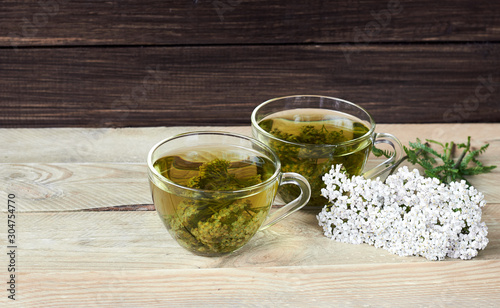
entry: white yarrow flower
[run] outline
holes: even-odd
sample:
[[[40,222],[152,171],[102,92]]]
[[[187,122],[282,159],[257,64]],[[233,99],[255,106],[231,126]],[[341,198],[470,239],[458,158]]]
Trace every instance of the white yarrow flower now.
[[[335,165],[323,178],[326,188],[322,189],[322,195],[330,201],[317,216],[319,223],[323,228],[325,236],[337,241],[355,244],[365,243],[385,249],[394,254],[402,256],[422,256],[430,260],[442,260],[446,257],[468,259],[475,257],[488,244],[486,223],[481,222],[482,208],[486,203],[483,195],[473,187],[467,185],[465,181],[442,184],[436,179],[422,177],[417,170],[409,171],[407,167],[400,168],[397,173],[388,177],[384,183],[379,179],[367,180],[360,176],[348,177],[342,170],[340,165]]]

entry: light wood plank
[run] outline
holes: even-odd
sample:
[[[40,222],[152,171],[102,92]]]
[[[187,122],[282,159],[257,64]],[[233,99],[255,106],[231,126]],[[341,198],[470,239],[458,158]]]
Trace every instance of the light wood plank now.
[[[46,129],[0,129],[0,143],[8,145],[3,150],[4,159],[0,169],[0,180],[7,193],[14,193],[20,201],[19,211],[49,211],[72,210],[114,206],[151,203],[147,178],[146,156],[150,148],[161,139],[183,132],[198,130],[221,130],[251,135],[250,126],[238,127],[202,127],[99,129],[74,129],[68,128]],[[447,141],[464,142],[467,135],[472,135],[473,146],[477,148],[486,142],[490,143],[490,147],[480,159],[485,163],[499,166],[492,173],[471,177],[470,182],[484,194],[487,202],[500,203],[500,191],[497,187],[500,177],[500,124],[471,124],[455,125],[451,124],[427,125],[395,125],[379,125],[376,131],[394,133],[404,145],[418,137]],[[75,142],[90,145],[79,152]],[[369,166],[373,166],[378,160],[372,160]]]
[[[18,254],[17,267],[20,272],[47,271],[63,271],[76,270],[89,271],[106,270],[187,269],[206,268],[277,267],[336,265],[416,263],[432,262],[420,257],[401,257],[369,245],[355,245],[336,242],[324,237],[313,212],[301,211],[293,214],[283,221],[259,233],[242,249],[227,256],[211,258],[197,256],[181,248],[169,234],[154,211],[128,211],[126,212],[68,212],[38,213],[18,213],[16,222]],[[490,204],[484,208],[483,219],[488,227],[489,244],[472,262],[488,260],[500,260],[500,204]],[[7,264],[7,255],[2,254],[0,261]],[[2,230],[1,237],[6,238],[6,230]],[[459,260],[447,259],[452,262],[465,262]]]
[[[24,128],[16,129],[0,129],[0,141],[4,146],[1,153],[2,162],[25,163],[58,163],[101,162],[144,162],[151,147],[162,140],[181,133],[206,130],[221,130],[250,135],[250,126],[233,127],[186,126],[186,127],[112,128],[53,128],[31,129]]]
[[[152,203],[147,175],[147,167],[145,163],[92,163],[84,164],[59,163],[55,164],[1,164],[0,177],[6,194],[14,194],[19,205],[17,210],[21,212],[44,211],[69,211],[127,205],[148,204]],[[499,176],[499,171],[495,171],[489,174],[477,176],[471,180],[477,189],[483,193],[487,202],[492,203],[500,203],[500,192],[496,186]],[[5,212],[7,208],[2,208],[0,211]]]
[[[61,306],[84,307],[95,305],[102,307],[131,306],[165,307],[274,307],[281,306],[308,307],[330,307],[334,306],[349,307],[432,307],[436,306],[451,307],[496,307],[500,302],[498,287],[500,283],[500,261],[494,261],[397,264],[372,264],[296,267],[273,267],[218,269],[200,269],[184,270],[160,268],[136,271],[128,269],[95,271],[37,271],[20,273],[19,302],[28,306],[47,307]]]
[[[148,204],[152,203],[147,176],[146,164],[132,163],[82,163],[76,164],[68,163],[48,164],[31,163],[27,164],[2,164],[0,175],[6,193],[16,195],[17,211],[21,212],[32,211],[63,211],[125,205]],[[6,207],[1,209],[6,212]]]
[[[89,208],[147,203],[151,203],[144,160],[149,147],[164,136],[189,131],[191,127],[173,128],[160,127],[144,129],[56,129],[0,130],[0,142],[10,145],[0,154],[5,158],[0,165],[0,183],[5,194],[15,192],[18,212],[16,218],[16,253],[17,304],[24,307],[107,306],[206,306],[210,307],[259,306],[275,307],[289,305],[309,307],[410,306],[474,306],[495,307],[500,304],[500,194],[496,188],[499,178],[499,170],[474,178],[472,183],[485,193],[488,203],[483,211],[483,218],[489,229],[489,245],[471,261],[451,260],[432,262],[420,257],[400,257],[368,245],[353,245],[334,242],[323,236],[313,211],[301,211],[257,235],[240,251],[223,257],[207,258],[194,255],[181,248],[170,236],[154,211],[96,212],[80,211]],[[500,141],[499,132],[500,124],[442,125],[379,125],[377,131],[395,133],[405,144],[417,137],[444,140],[465,141],[463,136],[472,135],[475,147],[489,141],[491,147],[482,159],[485,163],[499,164]],[[80,155],[67,155],[74,140],[84,137],[93,138],[96,131],[95,148]],[[250,135],[250,127],[224,127],[224,129]],[[8,256],[4,252],[0,257],[0,264],[9,264]],[[7,228],[1,228],[0,238],[7,238]],[[8,302],[5,293],[0,299],[0,306]]]
[[[245,126],[239,127],[229,127],[188,126],[184,127],[158,127],[136,128],[69,128],[13,129],[0,129],[0,143],[7,145],[2,150],[2,162],[29,163],[58,163],[101,162],[144,162],[151,147],[161,140],[181,133],[204,130],[220,130],[250,134],[250,127]]]
[[[183,126],[179,127],[116,128],[52,128],[26,129],[0,129],[0,143],[6,146],[2,149],[2,162],[24,163],[89,162],[144,162],[150,148],[162,139],[170,137],[180,133],[203,130],[213,130],[233,132],[251,136],[251,126]],[[487,164],[496,163],[500,165],[500,157],[495,153],[500,153],[500,123],[459,123],[454,124],[379,124],[375,127],[377,132],[391,133],[398,137],[405,146],[410,141],[414,141],[418,138],[423,139],[432,139],[444,142],[448,141],[465,142],[468,136],[472,137],[473,146],[477,147],[486,143],[490,143],[490,147],[482,157]]]

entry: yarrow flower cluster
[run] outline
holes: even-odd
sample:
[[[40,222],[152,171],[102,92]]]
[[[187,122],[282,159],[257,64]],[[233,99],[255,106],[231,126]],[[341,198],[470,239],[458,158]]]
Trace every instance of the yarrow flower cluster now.
[[[467,185],[465,181],[442,184],[436,178],[427,178],[420,175],[418,170],[409,171],[407,167],[400,167],[397,173],[389,176],[384,183],[378,179],[372,180],[357,176],[350,177],[343,172],[341,165],[336,165],[322,178],[327,187],[322,189],[322,195],[330,201],[317,216],[319,225],[323,227],[324,235],[336,241],[355,244],[367,243],[401,256],[422,256],[430,260],[442,260],[446,257],[465,259],[472,259],[488,244],[486,223],[481,222],[482,208],[486,204],[483,194],[477,191],[474,187]]]

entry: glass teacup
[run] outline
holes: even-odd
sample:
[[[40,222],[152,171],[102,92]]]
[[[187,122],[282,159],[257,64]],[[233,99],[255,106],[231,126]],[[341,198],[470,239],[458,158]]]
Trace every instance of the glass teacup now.
[[[298,174],[282,172],[280,160],[270,148],[255,139],[241,135],[222,132],[193,132],[175,136],[160,142],[151,149],[147,157],[148,173],[153,201],[158,214],[172,237],[183,247],[196,254],[207,256],[217,256],[232,252],[244,246],[257,232],[270,226],[303,207],[310,198],[310,187],[306,179]],[[279,186],[293,183],[300,191],[299,196],[270,214],[270,211]]]
[[[312,196],[306,208],[322,208],[327,202],[326,198],[321,196],[321,189],[325,186],[322,180],[323,175],[329,171],[333,165],[342,164],[346,172],[351,175],[358,175],[362,174],[367,178],[374,178],[393,168],[403,152],[401,144],[395,136],[385,133],[375,133],[375,123],[370,114],[360,106],[344,100],[331,97],[308,95],[299,95],[271,99],[257,106],[251,115],[252,131],[253,136],[267,145],[276,152],[281,161],[283,172],[295,172],[301,174],[309,181],[312,191]],[[391,154],[387,160],[370,170],[364,171],[365,165],[374,144],[385,143],[392,147]],[[281,187],[278,195],[285,201],[295,197],[298,193],[295,188]]]

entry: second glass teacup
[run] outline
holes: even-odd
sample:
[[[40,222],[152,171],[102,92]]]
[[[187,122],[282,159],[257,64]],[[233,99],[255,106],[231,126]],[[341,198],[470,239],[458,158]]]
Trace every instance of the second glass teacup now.
[[[251,116],[252,132],[254,137],[267,145],[276,152],[281,161],[283,172],[295,172],[301,174],[309,181],[312,191],[311,199],[307,207],[321,209],[327,202],[326,198],[321,196],[321,189],[325,186],[322,180],[323,175],[328,172],[333,165],[342,164],[347,173],[351,175],[358,175],[362,174],[367,178],[373,178],[380,175],[394,167],[396,162],[403,152],[401,144],[395,136],[385,133],[375,133],[375,123],[370,114],[360,106],[344,100],[331,97],[311,95],[297,95],[272,99],[265,102],[256,107]],[[365,171],[365,164],[374,144],[385,143],[392,147],[392,154],[388,159],[371,170]],[[279,195],[285,201],[295,197],[298,193],[295,188],[281,188]]]
[[[196,254],[207,256],[217,256],[232,252],[244,246],[258,231],[268,227],[303,207],[308,202],[311,193],[308,181],[299,174],[282,172],[280,160],[270,148],[255,139],[241,135],[222,132],[193,132],[176,136],[162,141],[152,148],[147,157],[149,179],[154,205],[162,221],[173,238],[183,247]],[[269,215],[278,187],[286,184],[294,184],[300,192],[298,197]]]

